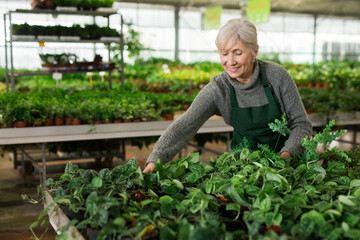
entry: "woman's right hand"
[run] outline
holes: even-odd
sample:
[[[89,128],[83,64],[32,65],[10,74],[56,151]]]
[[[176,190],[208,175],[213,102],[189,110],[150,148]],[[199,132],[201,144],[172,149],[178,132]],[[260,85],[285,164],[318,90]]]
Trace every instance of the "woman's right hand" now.
[[[150,163],[152,162],[148,163],[144,170],[143,169],[143,173],[149,173],[153,171],[155,167],[155,163]]]

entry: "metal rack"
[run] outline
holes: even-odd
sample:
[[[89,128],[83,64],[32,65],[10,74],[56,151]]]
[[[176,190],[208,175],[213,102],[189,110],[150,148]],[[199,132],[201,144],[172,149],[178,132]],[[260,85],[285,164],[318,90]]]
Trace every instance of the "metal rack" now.
[[[88,43],[102,43],[107,46],[108,56],[108,62],[110,63],[111,59],[110,54],[110,47],[111,43],[119,43],[121,51],[121,66],[120,70],[121,74],[121,79],[122,89],[124,86],[124,70],[123,51],[124,47],[123,34],[123,16],[113,9],[101,8],[96,11],[77,11],[37,10],[17,9],[14,11],[9,11],[3,15],[4,19],[5,53],[5,78],[7,89],[10,89],[10,82],[11,84],[11,90],[15,92],[15,77],[33,75],[49,75],[54,72],[48,72],[14,73],[13,47],[13,42],[55,42]],[[75,15],[90,16],[94,17],[94,23],[97,16],[108,18],[107,19],[107,26],[110,26],[110,15],[119,14],[121,27],[120,32],[120,36],[118,40],[64,40],[58,39],[50,40],[18,38],[14,40],[12,30],[12,19],[14,14],[51,14],[55,18],[59,15]],[[108,72],[108,80],[109,88],[112,88],[112,78],[111,74],[114,69],[112,68],[105,68],[103,69],[91,69],[84,71],[62,71],[61,73],[65,74],[106,71]],[[6,24],[8,20],[9,25]]]

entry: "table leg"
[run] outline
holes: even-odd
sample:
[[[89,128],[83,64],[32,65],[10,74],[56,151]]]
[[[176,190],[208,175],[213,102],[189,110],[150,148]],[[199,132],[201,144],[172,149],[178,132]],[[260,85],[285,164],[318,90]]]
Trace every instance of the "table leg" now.
[[[25,184],[26,178],[25,180],[26,174],[25,164],[24,149],[24,145],[20,145],[21,153],[21,158],[22,174],[23,184]],[[18,154],[17,153],[15,149],[14,154]]]

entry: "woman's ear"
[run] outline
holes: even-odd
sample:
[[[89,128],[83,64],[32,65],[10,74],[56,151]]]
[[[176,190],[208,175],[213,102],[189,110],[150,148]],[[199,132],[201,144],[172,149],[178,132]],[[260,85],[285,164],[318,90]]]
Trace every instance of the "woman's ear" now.
[[[256,58],[258,54],[259,46],[257,46],[254,52],[254,58]]]

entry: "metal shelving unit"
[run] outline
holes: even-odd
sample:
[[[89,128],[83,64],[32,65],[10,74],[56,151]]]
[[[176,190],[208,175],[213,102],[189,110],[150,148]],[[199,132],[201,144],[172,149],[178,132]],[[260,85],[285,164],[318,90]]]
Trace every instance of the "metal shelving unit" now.
[[[124,86],[124,70],[123,51],[124,47],[123,34],[123,16],[113,9],[101,8],[95,11],[69,11],[59,10],[61,11],[53,10],[37,10],[17,9],[14,11],[8,11],[4,16],[5,55],[5,77],[7,89],[10,89],[9,86],[11,82],[11,88],[14,93],[15,89],[15,77],[34,75],[49,75],[51,72],[14,73],[13,44],[15,42],[47,42],[80,43],[103,43],[107,48],[109,65],[111,60],[110,53],[110,47],[111,43],[119,43],[121,48],[121,79],[122,89]],[[109,40],[72,40],[50,39],[45,40],[41,39],[14,38],[12,31],[12,19],[14,14],[50,14],[55,18],[59,15],[67,15],[90,16],[94,17],[94,23],[95,21],[95,17],[99,17],[98,16],[107,18],[107,25],[109,28],[110,22],[110,16],[112,15],[119,14],[121,27],[119,39]],[[112,78],[111,73],[117,68],[106,68],[104,69],[94,69],[75,71],[62,71],[59,73],[65,74],[108,71],[108,78],[109,88],[112,88]],[[56,68],[54,72],[57,72]]]

